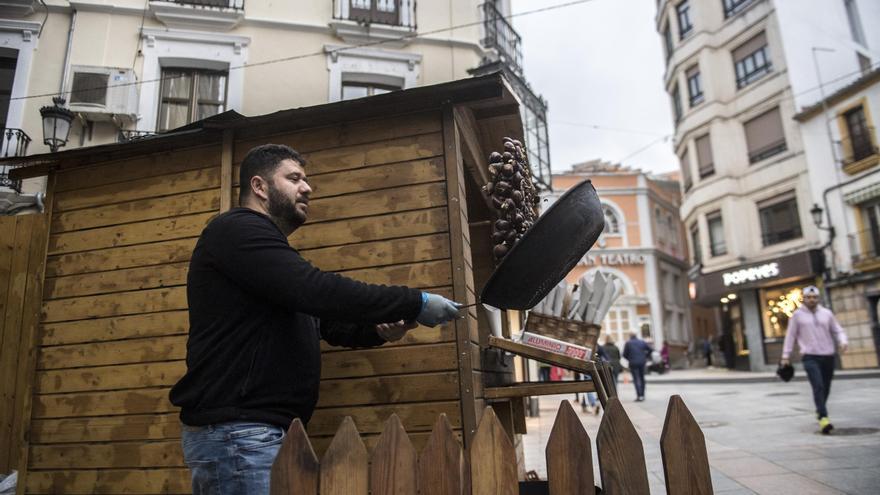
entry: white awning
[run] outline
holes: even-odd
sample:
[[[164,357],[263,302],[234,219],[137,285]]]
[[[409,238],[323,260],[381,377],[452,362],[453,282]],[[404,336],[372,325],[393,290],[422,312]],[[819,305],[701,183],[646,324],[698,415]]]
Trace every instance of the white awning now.
[[[853,205],[866,202],[873,199],[880,198],[880,182],[879,182],[858,189],[854,191],[845,194],[844,199],[848,204]]]

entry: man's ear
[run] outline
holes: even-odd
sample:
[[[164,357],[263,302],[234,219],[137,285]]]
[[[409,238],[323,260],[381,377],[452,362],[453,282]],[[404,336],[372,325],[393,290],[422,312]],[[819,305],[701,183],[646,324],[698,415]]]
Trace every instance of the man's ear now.
[[[250,185],[252,193],[258,198],[264,200],[268,200],[268,182],[260,176],[253,176],[250,181]]]

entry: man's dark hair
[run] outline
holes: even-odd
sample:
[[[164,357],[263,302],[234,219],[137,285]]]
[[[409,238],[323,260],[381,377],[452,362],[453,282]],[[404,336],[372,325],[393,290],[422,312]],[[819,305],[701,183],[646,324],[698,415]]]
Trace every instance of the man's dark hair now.
[[[301,166],[305,167],[305,159],[295,150],[287,145],[275,144],[264,144],[253,148],[249,151],[242,162],[240,169],[240,185],[239,204],[243,204],[246,198],[250,197],[251,191],[250,182],[253,177],[260,176],[268,181],[270,177],[281,162],[286,159],[290,159],[296,162]]]

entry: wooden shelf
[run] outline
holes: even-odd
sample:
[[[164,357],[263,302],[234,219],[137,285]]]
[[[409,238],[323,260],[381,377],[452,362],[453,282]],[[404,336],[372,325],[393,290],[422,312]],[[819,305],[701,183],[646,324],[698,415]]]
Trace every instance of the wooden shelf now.
[[[492,347],[500,349],[528,358],[581,373],[592,373],[595,369],[593,363],[563,355],[543,350],[502,338],[490,336],[488,344]]]
[[[595,388],[592,381],[568,381],[566,382],[524,382],[506,386],[490,387],[485,388],[484,393],[484,398],[489,400],[494,399],[503,399],[535,396],[578,393],[595,392]]]

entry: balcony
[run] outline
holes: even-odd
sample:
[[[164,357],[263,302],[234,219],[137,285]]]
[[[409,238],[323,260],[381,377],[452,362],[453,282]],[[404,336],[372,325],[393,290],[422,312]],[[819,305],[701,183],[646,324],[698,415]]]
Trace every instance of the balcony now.
[[[190,29],[206,29],[229,30],[236,26],[244,17],[244,0],[150,0],[150,8],[156,18],[168,27]]]
[[[28,146],[32,140],[22,129],[4,128],[0,128],[0,157],[6,158],[11,157],[20,157],[26,155]],[[14,167],[10,165],[0,165],[0,188],[8,188],[20,193],[21,191],[21,180],[13,180],[9,178],[9,171]]]
[[[851,259],[854,268],[861,270],[880,268],[880,228],[874,224],[873,228],[867,229],[848,235],[849,245],[852,258]]]
[[[152,136],[156,135],[157,133],[148,131],[128,130],[119,130],[117,137],[117,142],[122,143],[134,141],[146,138]]]
[[[383,46],[397,48],[408,45],[410,36],[416,32],[416,0],[333,0],[333,20],[330,24],[333,33],[347,43],[355,44],[379,41],[383,41]]]
[[[482,4],[484,16],[484,26],[485,36],[482,41],[484,48],[495,49],[498,53],[500,61],[518,75],[522,76],[522,44],[521,37],[498,9],[491,3]]]
[[[752,0],[723,0],[723,4],[724,12],[725,19],[729,18],[737,14],[743,10],[754,1]]]
[[[842,160],[842,165],[845,172],[849,174],[855,174],[868,169],[880,163],[880,151],[872,138],[875,134],[875,129],[872,127],[863,127],[861,133],[851,135],[846,137],[839,142]]]

